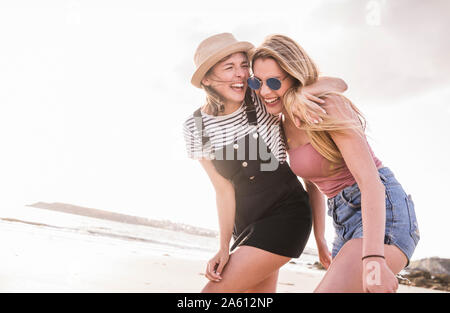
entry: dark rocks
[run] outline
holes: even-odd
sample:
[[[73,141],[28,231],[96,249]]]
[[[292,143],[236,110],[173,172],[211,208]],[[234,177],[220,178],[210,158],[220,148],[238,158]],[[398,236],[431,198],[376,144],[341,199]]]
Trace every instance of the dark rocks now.
[[[407,279],[399,279],[399,283],[414,286],[427,288],[446,291],[450,291],[449,281],[450,283],[450,259],[445,259],[434,257],[411,262],[412,263],[405,269],[405,273],[401,275]]]
[[[433,274],[445,274],[450,275],[450,259],[441,258],[435,257],[431,257],[433,258],[428,258],[415,261],[412,261],[408,267],[407,270],[420,270],[427,271]]]
[[[312,263],[312,267],[317,269],[320,270],[326,270],[320,262],[316,261],[313,265]]]

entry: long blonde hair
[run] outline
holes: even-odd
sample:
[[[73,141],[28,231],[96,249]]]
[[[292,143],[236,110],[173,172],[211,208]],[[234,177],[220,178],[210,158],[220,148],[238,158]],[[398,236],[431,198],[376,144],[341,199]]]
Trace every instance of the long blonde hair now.
[[[360,135],[364,135],[365,126],[366,124],[364,116],[349,99],[338,93],[329,91],[317,96],[324,98],[332,94],[337,95],[343,99],[345,108],[340,108],[352,113],[348,119],[342,119],[334,118],[316,109],[316,105],[304,97],[301,92],[301,88],[314,83],[318,80],[319,72],[317,67],[313,61],[307,54],[302,47],[289,37],[282,35],[272,35],[267,37],[263,43],[251,53],[252,65],[259,58],[265,59],[270,58],[274,59],[283,70],[293,78],[294,82],[293,86],[286,91],[283,97],[283,105],[292,121],[294,121],[294,116],[291,108],[295,107],[302,122],[299,128],[305,131],[312,145],[319,153],[333,164],[336,171],[344,165],[344,161],[342,155],[330,135],[331,132],[340,132],[350,129],[356,129]],[[323,122],[316,124],[311,122],[309,117],[313,115],[322,118]]]
[[[205,91],[206,95],[206,102],[204,106],[203,107],[204,112],[210,115],[216,116],[220,113],[224,111],[224,101],[221,95],[212,88],[212,87],[204,85],[205,84],[201,83],[201,88]]]

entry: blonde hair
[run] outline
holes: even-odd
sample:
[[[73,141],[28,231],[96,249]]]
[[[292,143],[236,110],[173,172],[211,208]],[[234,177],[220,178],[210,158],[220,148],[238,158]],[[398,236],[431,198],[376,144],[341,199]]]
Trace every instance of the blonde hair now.
[[[204,85],[205,84],[201,83],[201,88],[205,91],[206,95],[206,102],[203,107],[203,109],[207,114],[215,116],[224,111],[224,101],[221,95],[216,91],[212,87]],[[208,75],[209,71],[208,73],[204,75]]]
[[[252,65],[258,57],[264,59],[271,58],[276,61],[283,70],[292,77],[294,82],[291,88],[286,91],[283,97],[283,104],[290,118],[294,121],[294,116],[292,110],[294,106],[303,124],[298,128],[305,131],[313,146],[319,153],[333,164],[334,170],[337,170],[344,165],[344,160],[338,148],[332,139],[329,133],[336,132],[342,132],[349,129],[355,129],[360,135],[364,135],[365,126],[366,122],[362,114],[350,100],[338,93],[329,91],[317,96],[324,98],[332,95],[336,95],[342,98],[344,103],[343,107],[335,107],[344,113],[349,117],[345,119],[332,117],[317,109],[317,106],[302,95],[301,88],[314,83],[318,80],[319,72],[317,67],[313,61],[307,54],[300,45],[288,37],[283,35],[272,35],[267,37],[263,43],[252,52]],[[313,115],[322,118],[323,122],[316,124],[311,122],[309,117]]]

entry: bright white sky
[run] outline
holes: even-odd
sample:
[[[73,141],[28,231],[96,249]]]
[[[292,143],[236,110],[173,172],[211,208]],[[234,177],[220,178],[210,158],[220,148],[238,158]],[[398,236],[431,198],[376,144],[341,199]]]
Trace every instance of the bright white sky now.
[[[450,83],[450,72],[448,31],[450,24],[444,12],[450,12],[449,1],[410,1],[404,0],[260,1],[46,1],[1,1],[0,7],[0,140],[2,147],[0,162],[1,213],[13,207],[40,201],[62,202],[159,219],[166,219],[216,229],[218,228],[214,191],[200,165],[186,157],[181,124],[203,102],[204,94],[189,84],[194,69],[193,54],[199,42],[211,34],[230,31],[239,39],[259,44],[265,36],[274,33],[283,33],[297,40],[315,60],[323,74],[342,77],[350,85],[347,95],[365,114],[369,123],[369,140],[377,156],[394,171],[408,193],[413,195],[422,238],[413,258],[435,256],[450,257],[449,230],[450,207],[446,199],[449,185]],[[333,237],[331,218],[327,217],[327,237],[330,244]]]

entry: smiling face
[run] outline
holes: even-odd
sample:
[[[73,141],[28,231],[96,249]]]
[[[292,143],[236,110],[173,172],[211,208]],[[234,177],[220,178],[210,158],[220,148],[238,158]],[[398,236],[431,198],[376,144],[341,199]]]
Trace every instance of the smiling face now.
[[[230,105],[241,105],[244,100],[247,87],[247,80],[249,76],[249,63],[246,54],[239,52],[231,55],[217,63],[203,79],[202,83],[206,86],[212,87],[218,94],[220,94],[225,101],[225,106]]]
[[[254,76],[262,81],[262,85],[260,89],[256,90],[257,95],[261,98],[266,107],[268,112],[274,115],[281,113],[283,109],[283,96],[288,89],[292,87],[293,83],[292,77],[283,70],[273,58],[258,58],[253,63],[253,68]],[[278,78],[281,82],[281,88],[277,90],[272,90],[267,86],[266,81],[269,78]]]

